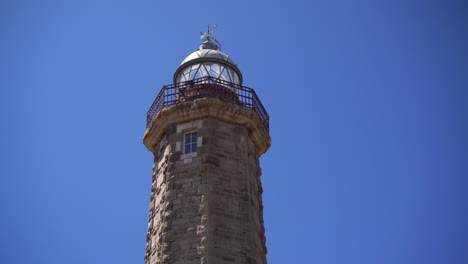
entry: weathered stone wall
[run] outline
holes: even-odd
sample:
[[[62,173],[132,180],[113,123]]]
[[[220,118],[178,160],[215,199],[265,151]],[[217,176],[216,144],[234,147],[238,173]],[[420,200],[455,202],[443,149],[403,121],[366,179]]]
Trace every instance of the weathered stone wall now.
[[[261,172],[255,146],[249,136],[249,132],[245,127],[231,124],[211,118],[206,118],[168,127],[163,138],[155,147],[155,160],[154,164],[145,264],[170,263],[203,263],[207,264],[238,263],[261,264],[266,262],[266,252],[263,222],[262,191],[260,179]],[[183,133],[198,131],[198,152],[183,155]]]

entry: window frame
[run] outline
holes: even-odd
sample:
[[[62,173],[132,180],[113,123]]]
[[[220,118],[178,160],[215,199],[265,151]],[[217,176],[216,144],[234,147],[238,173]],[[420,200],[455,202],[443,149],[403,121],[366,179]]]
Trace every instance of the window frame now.
[[[198,149],[198,135],[197,131],[191,131],[183,134],[183,149],[182,154],[185,155],[193,153],[197,153]],[[187,147],[189,147],[189,152],[187,152]],[[187,144],[187,140],[189,138],[190,140]]]

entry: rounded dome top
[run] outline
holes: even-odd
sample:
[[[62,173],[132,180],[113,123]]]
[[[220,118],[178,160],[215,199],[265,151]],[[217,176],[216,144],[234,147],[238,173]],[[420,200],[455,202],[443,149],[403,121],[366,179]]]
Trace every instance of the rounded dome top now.
[[[217,59],[225,61],[235,65],[234,61],[233,60],[229,58],[229,56],[215,49],[201,49],[192,53],[188,56],[182,61],[181,65],[186,63],[192,60],[197,59],[203,58],[208,59]]]

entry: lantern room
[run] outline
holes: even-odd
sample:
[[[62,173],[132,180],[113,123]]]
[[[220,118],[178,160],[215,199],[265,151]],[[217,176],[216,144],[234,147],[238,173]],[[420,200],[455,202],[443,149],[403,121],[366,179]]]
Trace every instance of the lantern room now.
[[[205,36],[205,41],[200,45],[198,50],[192,53],[184,59],[174,75],[174,83],[179,83],[209,76],[238,85],[242,85],[242,75],[233,60],[229,56],[222,52],[221,52],[216,40],[210,34]]]

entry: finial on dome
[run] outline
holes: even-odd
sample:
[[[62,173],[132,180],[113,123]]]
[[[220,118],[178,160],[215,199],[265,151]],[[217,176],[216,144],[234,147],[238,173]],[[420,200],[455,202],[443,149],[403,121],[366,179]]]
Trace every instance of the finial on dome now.
[[[204,49],[212,49],[221,51],[221,44],[214,36],[214,30],[217,26],[218,25],[214,25],[213,28],[210,29],[209,25],[208,28],[206,32],[201,32],[200,35],[200,39],[204,39],[203,43],[199,46],[199,50]]]

